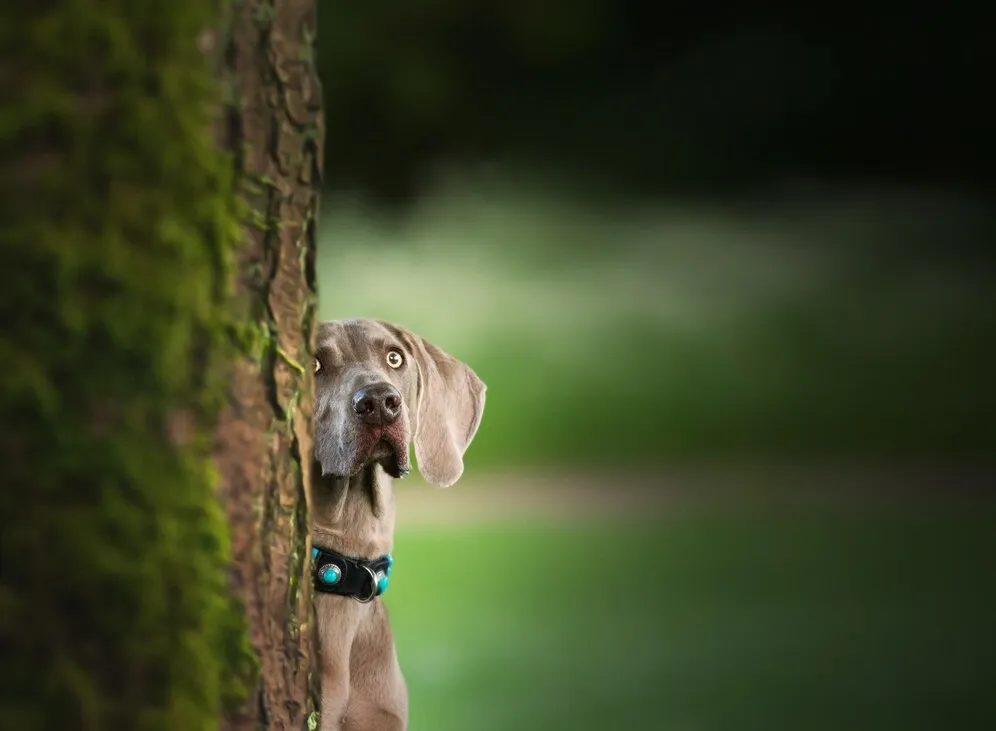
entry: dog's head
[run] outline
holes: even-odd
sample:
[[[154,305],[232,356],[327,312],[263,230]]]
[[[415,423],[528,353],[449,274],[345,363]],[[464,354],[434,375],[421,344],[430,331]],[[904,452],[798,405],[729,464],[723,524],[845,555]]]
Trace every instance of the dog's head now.
[[[378,461],[391,476],[400,477],[410,471],[409,447],[413,442],[419,471],[429,483],[445,488],[458,480],[463,471],[463,456],[477,430],[483,414],[486,386],[466,365],[400,326],[378,320],[355,319],[319,323],[317,336],[315,371],[315,455],[323,476],[345,477],[355,475],[368,465]]]

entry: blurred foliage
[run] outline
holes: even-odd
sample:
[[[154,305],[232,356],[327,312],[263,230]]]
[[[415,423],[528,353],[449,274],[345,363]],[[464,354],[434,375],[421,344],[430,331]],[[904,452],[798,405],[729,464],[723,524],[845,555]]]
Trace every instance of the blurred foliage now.
[[[520,175],[495,185],[464,177],[424,198],[406,219],[392,222],[336,200],[327,201],[318,260],[321,317],[377,316],[400,322],[472,365],[490,387],[486,416],[467,458],[468,469],[523,464],[656,466],[673,459],[882,457],[922,459],[996,456],[996,392],[988,385],[996,368],[993,257],[984,247],[996,234],[996,216],[981,203],[929,195],[847,191],[734,205],[641,204],[577,194]],[[952,258],[943,244],[960,244],[964,255]]]
[[[611,463],[736,454],[993,455],[995,403],[986,373],[995,372],[994,219],[978,213],[990,200],[993,111],[988,104],[988,69],[996,65],[987,25],[960,6],[910,7],[755,5],[546,0],[493,2],[418,0],[400,6],[331,2],[322,6],[317,46],[327,107],[327,182],[319,261],[322,316],[378,315],[407,324],[473,364],[490,386],[489,410],[468,462],[597,460]],[[842,206],[805,187],[811,180],[856,198]],[[971,210],[949,203],[959,188],[974,187]],[[415,201],[400,212],[364,206],[371,201]]]
[[[713,464],[726,458],[759,460],[876,458],[906,464],[996,456],[994,217],[987,209],[996,116],[987,103],[995,51],[985,11],[945,6],[641,3],[634,0],[415,0],[401,5],[324,2],[317,45],[327,109],[326,194],[317,261],[321,317],[376,316],[401,322],[474,367],[489,387],[486,415],[466,459],[465,491],[486,468],[510,468],[497,482],[508,488],[517,467],[543,465],[566,479],[607,468],[604,504],[626,503],[629,473],[657,475],[682,458]],[[994,581],[970,558],[993,553],[992,505],[797,501],[822,475],[810,469],[784,488],[795,493],[790,504],[721,495],[707,505],[670,504],[664,517],[615,523],[606,515],[575,521],[567,498],[559,522],[530,516],[528,504],[511,523],[400,526],[394,552],[402,559],[387,600],[410,692],[412,731],[477,728],[876,729],[983,727],[992,716]],[[367,203],[413,202],[399,217]],[[960,187],[975,187],[976,198],[947,194]]]
[[[326,180],[335,187],[359,188],[384,200],[403,200],[417,192],[440,161],[512,158],[537,166],[601,176],[631,191],[733,192],[743,186],[789,175],[991,183],[992,134],[996,116],[989,102],[989,69],[996,65],[996,55],[982,7],[973,12],[962,3],[939,6],[842,5],[643,3],[632,0],[415,0],[401,4],[335,2],[322,2],[316,43],[327,108]]]

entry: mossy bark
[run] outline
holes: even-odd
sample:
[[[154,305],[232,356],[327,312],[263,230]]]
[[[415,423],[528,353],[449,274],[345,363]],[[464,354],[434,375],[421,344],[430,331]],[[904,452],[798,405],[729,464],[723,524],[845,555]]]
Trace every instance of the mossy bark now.
[[[0,383],[0,457],[5,479],[0,489],[0,729],[216,730],[227,708],[227,727],[301,728],[312,711],[310,601],[303,577],[307,547],[305,484],[309,450],[315,193],[321,132],[318,87],[309,61],[313,2],[247,3],[220,17],[216,4],[197,2],[15,2],[4,6],[0,76],[9,95],[0,115],[0,242],[6,266],[0,293],[0,357],[6,368]],[[204,55],[220,51],[224,84]]]
[[[219,113],[218,84],[197,42],[203,29],[219,22],[210,5],[195,0],[143,3],[81,1],[7,4],[0,34],[5,52],[0,74],[8,94],[0,120],[2,249],[6,272],[0,291],[0,308],[8,318],[0,332],[2,428],[0,456],[6,475],[0,494],[0,643],[0,727],[14,729],[216,729],[224,701],[237,698],[247,670],[244,619],[227,586],[228,533],[215,496],[216,473],[211,451],[226,361],[229,265],[238,233],[232,157],[217,147],[212,132]]]
[[[310,470],[315,298],[315,232],[323,134],[320,85],[311,59],[316,18],[314,0],[244,0],[234,6],[223,45],[223,64],[231,95],[225,144],[234,150],[246,206],[245,245],[238,253],[236,286],[243,357],[237,360],[229,382],[228,401],[218,432],[216,455],[222,476],[220,496],[229,516],[234,564],[233,587],[247,608],[252,642],[261,660],[259,682],[247,704],[226,718],[225,729],[302,729],[314,712],[317,678],[312,675],[314,640],[310,586],[307,576],[309,547],[307,484]]]

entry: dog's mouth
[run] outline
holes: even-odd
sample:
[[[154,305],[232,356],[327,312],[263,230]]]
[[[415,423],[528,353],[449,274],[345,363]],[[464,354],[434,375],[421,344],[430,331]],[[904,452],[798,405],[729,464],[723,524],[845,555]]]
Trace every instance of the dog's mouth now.
[[[411,463],[409,455],[409,434],[406,425],[400,421],[388,426],[364,426],[351,433],[351,439],[344,444],[322,439],[325,435],[316,429],[319,445],[316,450],[316,461],[321,465],[321,476],[340,479],[354,477],[373,464],[379,464],[390,477],[403,478],[411,472]]]
[[[388,474],[395,478],[402,478],[410,472],[410,462],[408,454],[407,443],[403,444],[397,439],[385,433],[374,445],[365,463],[378,462]]]
[[[409,474],[411,470],[408,445],[408,441],[403,433],[403,427],[399,424],[384,428],[373,429],[370,433],[370,440],[371,446],[365,457],[358,466],[358,471],[370,463],[378,463],[391,477],[402,478]]]

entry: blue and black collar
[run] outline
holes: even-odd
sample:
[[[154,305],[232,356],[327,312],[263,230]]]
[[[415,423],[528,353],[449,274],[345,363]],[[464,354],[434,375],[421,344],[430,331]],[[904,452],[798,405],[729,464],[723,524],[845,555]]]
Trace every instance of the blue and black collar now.
[[[388,586],[388,578],[392,570],[393,560],[390,554],[371,560],[367,560],[348,557],[326,548],[315,545],[312,549],[312,572],[313,584],[316,591],[352,597],[363,603],[369,602],[386,591]]]

